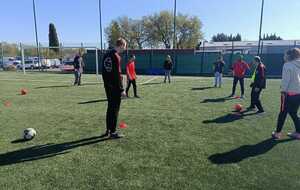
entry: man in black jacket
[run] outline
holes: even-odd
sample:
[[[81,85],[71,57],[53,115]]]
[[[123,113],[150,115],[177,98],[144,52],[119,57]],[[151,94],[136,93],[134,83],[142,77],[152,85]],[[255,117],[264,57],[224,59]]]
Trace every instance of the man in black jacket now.
[[[116,131],[117,124],[121,101],[121,96],[126,96],[123,87],[123,81],[121,73],[121,58],[119,54],[123,52],[126,47],[126,41],[121,38],[116,41],[116,47],[105,54],[102,63],[102,77],[104,82],[104,86],[108,102],[106,117],[106,133],[102,136],[106,136],[110,135],[110,138],[120,138],[124,136],[119,134]]]
[[[256,66],[255,72],[252,77],[253,83],[249,86],[252,87],[251,96],[251,104],[248,109],[251,110],[255,109],[256,106],[258,110],[257,113],[264,113],[264,110],[261,103],[260,98],[261,91],[266,88],[266,78],[265,74],[266,72],[265,65],[261,62],[261,58],[258,56],[257,55],[254,59],[254,63]]]

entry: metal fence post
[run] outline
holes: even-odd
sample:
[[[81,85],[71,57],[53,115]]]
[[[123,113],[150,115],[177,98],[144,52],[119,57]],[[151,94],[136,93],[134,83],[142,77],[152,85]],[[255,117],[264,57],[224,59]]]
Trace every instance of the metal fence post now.
[[[201,62],[200,75],[203,74],[203,69],[204,61],[205,47],[205,42],[207,41],[203,41],[203,46],[202,53]]]
[[[1,61],[3,67],[4,61],[4,52],[3,43],[0,43],[1,49]]]
[[[25,75],[26,74],[25,67],[25,63],[24,50],[22,43],[20,43],[20,47],[21,53],[22,64],[23,74]]]

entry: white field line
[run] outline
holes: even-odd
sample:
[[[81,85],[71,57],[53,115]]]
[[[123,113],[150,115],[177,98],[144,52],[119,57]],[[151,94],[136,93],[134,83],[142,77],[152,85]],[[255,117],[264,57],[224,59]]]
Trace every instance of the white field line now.
[[[143,84],[141,85],[146,84],[158,78],[158,76],[154,77],[142,83],[139,84]]]
[[[72,84],[74,80],[72,79],[68,80],[70,81],[64,80],[66,81],[52,80],[40,80],[24,79],[0,79],[0,83],[2,81],[13,81],[28,82],[39,82],[54,83],[63,83],[72,82]],[[86,84],[92,83],[96,83],[103,84],[103,82],[97,81],[82,81]]]
[[[73,82],[74,79],[70,79],[69,81],[64,79],[66,81],[60,81],[60,79],[54,80],[44,80],[26,79],[27,78],[21,79],[4,79],[0,78],[0,82],[3,81],[12,81],[29,82],[41,82],[58,83],[66,83],[67,81],[69,82]],[[210,80],[209,78],[197,77],[183,77],[179,76],[179,77],[174,76],[173,79],[180,79],[199,80],[199,83],[202,80]],[[151,78],[144,82],[138,83],[141,84],[146,84],[156,79],[162,77],[160,76],[152,76]],[[88,83],[96,83],[103,84],[103,82],[101,78],[97,78],[97,80],[95,81],[84,81],[83,79],[83,82]],[[225,78],[223,78],[226,80],[229,80]],[[141,79],[143,77],[142,75]]]

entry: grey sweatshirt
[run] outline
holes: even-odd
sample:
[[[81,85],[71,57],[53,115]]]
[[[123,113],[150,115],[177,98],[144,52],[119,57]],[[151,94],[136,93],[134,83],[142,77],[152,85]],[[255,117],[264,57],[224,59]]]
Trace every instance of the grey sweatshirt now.
[[[282,76],[281,87],[281,91],[284,92],[296,94],[300,94],[300,59],[298,59],[293,61],[285,63],[283,67]]]

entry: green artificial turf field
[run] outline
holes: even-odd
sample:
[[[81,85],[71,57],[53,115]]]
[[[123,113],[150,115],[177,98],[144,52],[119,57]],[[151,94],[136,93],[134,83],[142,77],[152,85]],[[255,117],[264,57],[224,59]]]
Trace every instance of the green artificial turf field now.
[[[232,114],[233,105],[239,103],[246,107],[250,104],[250,81],[246,81],[246,99],[225,99],[231,92],[232,78],[225,78],[223,88],[211,88],[213,79],[200,77],[174,77],[172,84],[162,84],[162,77],[140,76],[138,80],[138,91],[141,99],[130,98],[122,101],[119,120],[125,122],[128,128],[118,130],[127,136],[123,139],[111,140],[98,138],[105,130],[106,98],[101,80],[97,80],[95,75],[83,75],[83,86],[77,87],[72,86],[73,75],[65,74],[30,73],[24,75],[14,72],[0,72],[0,190],[31,189],[49,190],[60,189],[118,189],[122,190],[133,189],[169,189],[207,190],[218,189],[273,189],[299,189],[300,147],[300,142],[291,140],[286,137],[281,141],[273,141],[270,136],[275,127],[279,108],[279,92],[280,80],[268,80],[267,88],[262,94],[262,101],[266,111],[265,115],[256,115],[253,111],[241,116]],[[37,136],[32,141],[18,142],[23,130],[30,127],[37,129]],[[289,117],[284,129],[285,133],[295,130]],[[28,88],[28,94],[24,96],[20,95],[20,88]],[[11,102],[10,106],[4,106],[5,102]]]

